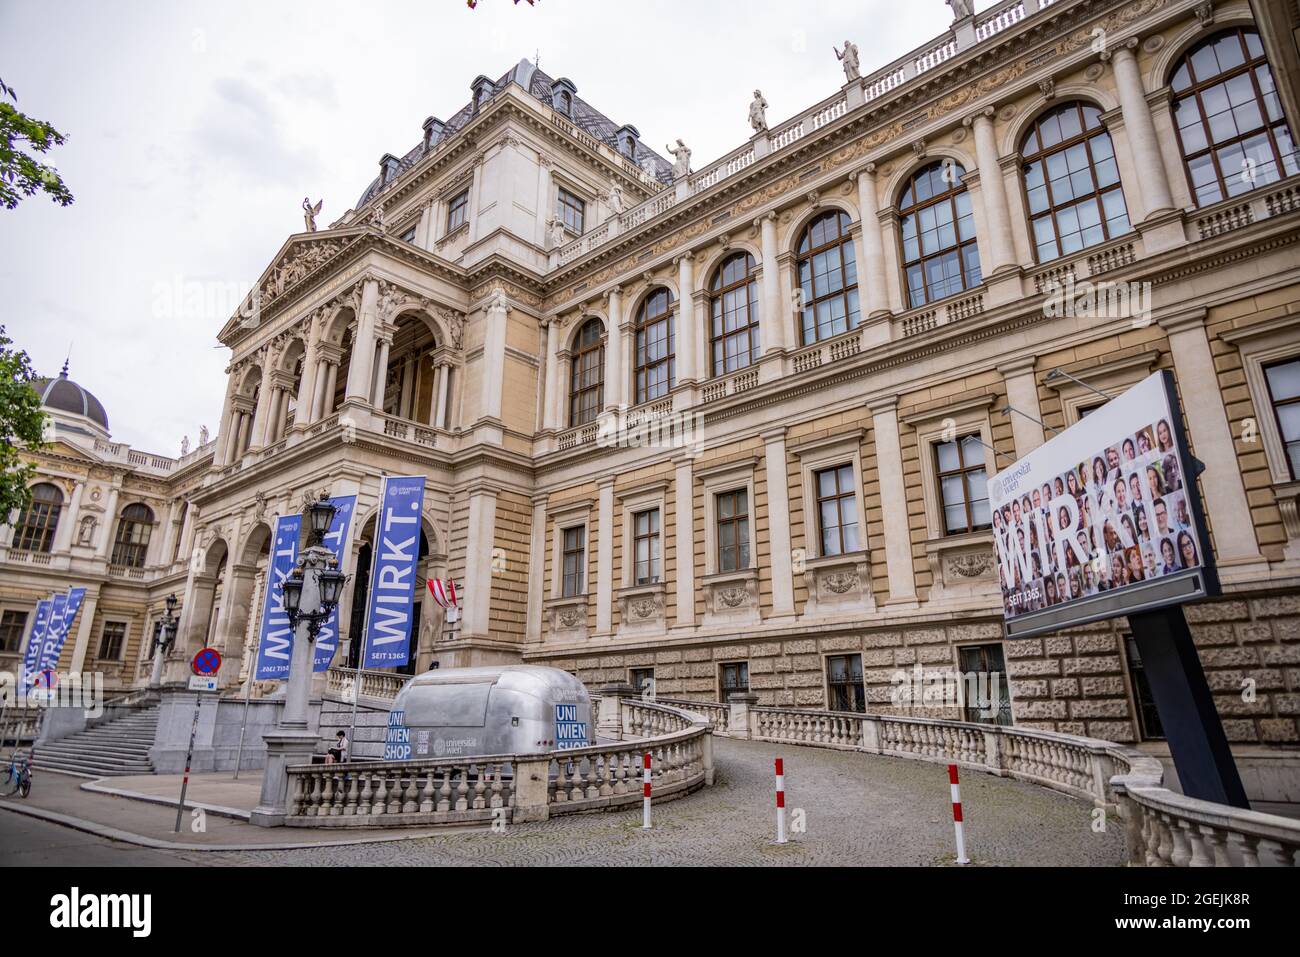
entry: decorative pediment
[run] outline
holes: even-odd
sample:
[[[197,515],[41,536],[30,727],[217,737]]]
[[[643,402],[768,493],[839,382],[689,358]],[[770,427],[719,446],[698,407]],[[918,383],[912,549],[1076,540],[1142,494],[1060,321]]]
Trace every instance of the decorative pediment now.
[[[295,239],[288,242],[261,278],[258,289],[261,308],[265,307],[338,255],[359,238],[359,234],[336,236],[329,233],[316,233],[310,238]]]

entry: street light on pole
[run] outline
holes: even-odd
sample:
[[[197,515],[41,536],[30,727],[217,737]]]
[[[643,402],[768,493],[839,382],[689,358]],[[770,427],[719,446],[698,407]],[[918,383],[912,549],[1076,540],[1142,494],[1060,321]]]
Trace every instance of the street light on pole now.
[[[293,644],[288,681],[279,726],[263,737],[267,743],[267,759],[260,802],[251,815],[252,823],[268,826],[282,825],[287,809],[288,765],[309,762],[319,736],[308,727],[308,701],[313,669],[313,646],[322,626],[337,606],[347,576],[338,568],[338,560],[324,542],[338,508],[323,491],[318,498],[309,501],[305,508],[309,534],[307,547],[302,551],[294,570],[281,585],[284,608],[292,630]]]
[[[149,687],[152,689],[160,687],[165,660],[175,642],[178,626],[178,620],[174,613],[177,603],[177,599],[174,593],[168,596],[165,601],[165,612],[162,618],[158,621],[153,640],[152,650],[154,658]]]

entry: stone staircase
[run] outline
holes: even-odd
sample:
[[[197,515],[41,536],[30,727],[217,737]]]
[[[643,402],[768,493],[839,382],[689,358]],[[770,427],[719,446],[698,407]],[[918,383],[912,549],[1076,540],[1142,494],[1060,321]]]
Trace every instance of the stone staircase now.
[[[42,744],[34,749],[33,768],[61,771],[90,776],[153,774],[154,769],[149,759],[149,749],[153,745],[159,716],[157,705],[133,711],[122,717],[107,721],[65,738]]]

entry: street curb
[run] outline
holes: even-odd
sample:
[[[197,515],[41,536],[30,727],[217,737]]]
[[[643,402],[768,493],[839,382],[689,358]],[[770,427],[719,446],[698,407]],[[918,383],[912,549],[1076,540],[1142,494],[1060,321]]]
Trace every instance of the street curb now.
[[[170,798],[106,786],[102,782],[109,779],[99,778],[80,785],[81,790],[104,794],[125,799],[173,807],[179,802]],[[187,809],[200,809],[207,813],[217,816],[249,822],[251,813],[240,809],[186,800],[185,805]]]
[[[119,842],[155,849],[202,852],[245,852],[295,850],[390,843],[471,831],[484,831],[484,828],[451,829],[445,827],[427,832],[398,834],[376,838],[364,838],[307,843],[208,845],[187,844],[151,838],[57,812],[3,802],[0,809],[32,817]]]

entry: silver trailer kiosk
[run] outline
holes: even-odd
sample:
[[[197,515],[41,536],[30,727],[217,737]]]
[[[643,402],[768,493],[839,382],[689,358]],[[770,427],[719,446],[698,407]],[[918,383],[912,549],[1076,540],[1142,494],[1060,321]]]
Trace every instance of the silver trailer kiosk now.
[[[390,713],[385,759],[406,760],[512,754],[536,754],[595,744],[590,698],[581,681],[563,670],[533,665],[503,665],[497,666],[427,671],[412,678],[396,697]]]

